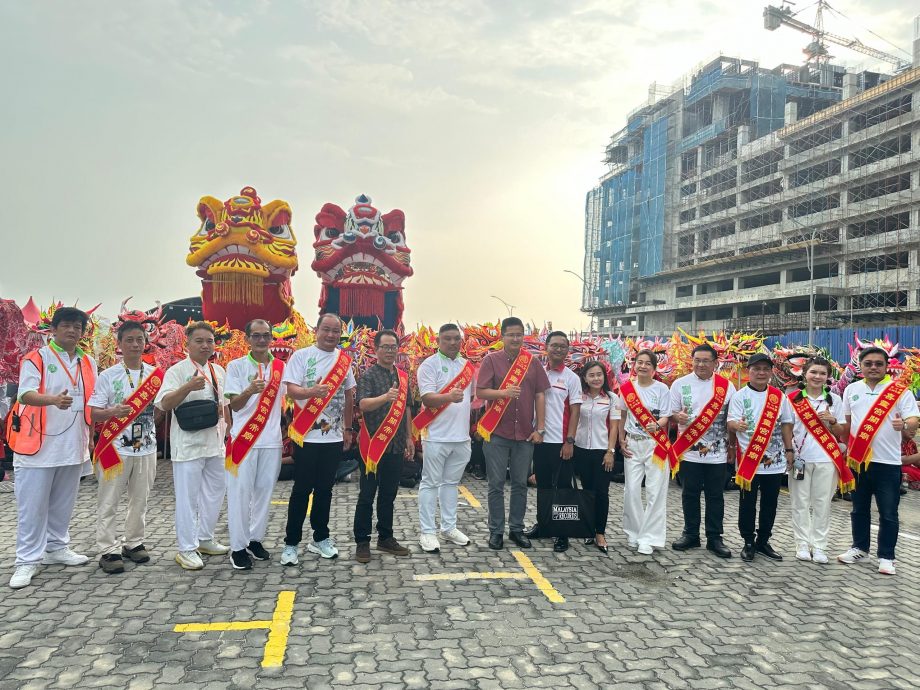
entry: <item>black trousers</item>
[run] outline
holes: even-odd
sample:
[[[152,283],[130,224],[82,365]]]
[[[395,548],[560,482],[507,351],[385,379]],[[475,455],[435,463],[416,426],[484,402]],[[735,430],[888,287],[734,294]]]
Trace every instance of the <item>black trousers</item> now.
[[[679,470],[682,487],[682,503],[684,519],[684,534],[693,537],[698,537],[700,533],[701,513],[700,500],[701,494],[705,494],[705,532],[707,539],[721,537],[723,531],[725,463],[710,464],[682,461]]]
[[[343,455],[343,441],[328,443],[304,443],[303,447],[293,444],[294,476],[294,483],[289,501],[285,541],[285,545],[297,545],[301,542],[304,523],[311,493],[313,497],[310,519],[314,541],[321,541],[329,537],[328,527],[335,474]]]
[[[756,474],[751,481],[751,491],[741,490],[739,501],[738,527],[740,534],[746,543],[752,541],[762,545],[768,542],[771,537],[776,515],[779,495],[783,477],[782,473],[776,474]],[[755,520],[757,509],[757,502],[758,492],[760,496],[760,511],[757,530],[755,535]]]
[[[534,470],[538,489],[571,488],[574,465],[573,458],[567,461],[562,459],[560,454],[563,444],[559,443],[546,443],[534,444],[533,456]],[[555,488],[552,484],[557,471],[559,472],[558,481]]]
[[[603,461],[605,453],[605,449],[585,449],[575,446],[573,458],[576,466],[576,470],[581,480],[582,488],[586,491],[593,491],[595,496],[595,533],[604,535],[609,513],[609,486],[614,472],[604,470]]]
[[[376,529],[379,541],[393,536],[393,526],[394,504],[398,490],[403,460],[403,454],[385,453],[378,464],[376,473],[368,475],[363,460],[360,465],[361,474],[359,495],[355,509],[353,530],[355,543],[370,542],[375,495],[376,499],[377,522]]]

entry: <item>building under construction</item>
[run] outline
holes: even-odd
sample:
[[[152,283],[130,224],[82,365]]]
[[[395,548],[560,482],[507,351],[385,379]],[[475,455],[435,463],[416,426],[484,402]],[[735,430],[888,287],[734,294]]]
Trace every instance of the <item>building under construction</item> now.
[[[763,330],[769,334],[808,327],[835,328],[883,323],[920,324],[920,68],[906,66],[894,73],[852,72],[828,63],[767,69],[752,61],[720,56],[662,93],[653,86],[647,103],[629,114],[625,127],[612,136],[604,158],[609,170],[586,198],[583,308],[602,332],[669,335],[676,326],[691,329]]]

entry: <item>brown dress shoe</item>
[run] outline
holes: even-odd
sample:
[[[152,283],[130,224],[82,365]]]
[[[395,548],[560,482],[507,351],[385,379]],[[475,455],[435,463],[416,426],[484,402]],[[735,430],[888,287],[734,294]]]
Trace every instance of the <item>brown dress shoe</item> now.
[[[393,536],[382,540],[378,539],[376,549],[397,556],[408,556],[411,550],[401,545]]]
[[[368,563],[371,559],[371,555],[369,542],[362,542],[357,544],[355,554],[355,560],[360,563]]]

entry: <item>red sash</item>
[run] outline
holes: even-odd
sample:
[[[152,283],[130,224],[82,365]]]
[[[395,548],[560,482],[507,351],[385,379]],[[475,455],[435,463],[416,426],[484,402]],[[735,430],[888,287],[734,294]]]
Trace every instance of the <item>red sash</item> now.
[[[902,378],[889,384],[883,392],[879,395],[867,414],[856,433],[850,436],[848,447],[848,464],[857,474],[867,467],[872,461],[872,451],[871,444],[883,421],[896,405],[901,396],[908,387],[909,381]]]
[[[240,465],[264,430],[279,391],[285,363],[279,358],[274,358],[270,364],[269,379],[258,400],[256,408],[236,438],[229,437],[226,443],[225,466],[227,470],[236,477]]]
[[[366,425],[363,420],[360,426],[358,441],[360,454],[365,463],[366,474],[376,473],[377,467],[383,455],[396,433],[407,409],[406,405],[408,386],[408,376],[402,371],[397,369],[399,384],[397,399],[391,403],[389,412],[375,431],[373,438],[370,438]]]
[[[501,419],[511,401],[511,398],[503,398],[489,403],[485,413],[478,423],[477,430],[484,440],[488,442],[491,436]],[[532,359],[532,355],[522,349],[508,371],[498,389],[503,390],[512,385],[519,385],[526,375]]]
[[[764,407],[752,434],[746,451],[742,454],[739,445],[738,454],[740,461],[736,472],[735,481],[743,490],[750,491],[752,480],[762,459],[768,448],[770,439],[778,421],[781,402],[783,393],[773,386],[767,386]]]
[[[329,390],[325,397],[321,399],[315,398],[306,400],[304,406],[298,411],[288,429],[288,437],[300,446],[303,446],[304,438],[309,432],[320,415],[332,399],[345,380],[352,360],[344,351],[340,350],[336,361],[321,384],[329,385]]]
[[[836,440],[820,419],[804,393],[800,396],[798,391],[794,391],[788,396],[793,409],[801,421],[806,430],[830,458],[837,469],[839,486],[841,493],[846,493],[855,489],[855,479],[847,464],[846,458],[842,452]]]
[[[700,439],[712,425],[720,411],[727,396],[728,380],[720,375],[716,374],[713,377],[713,396],[701,411],[700,415],[695,419],[675,441],[671,448],[671,461],[672,475],[677,472],[684,453]]]
[[[649,424],[658,422],[645,406],[636,390],[632,380],[628,380],[619,387],[627,408],[644,430]],[[665,430],[660,428],[656,433],[650,435],[657,442],[652,458],[655,464],[664,468],[667,461],[671,463],[672,477],[677,468],[674,457],[671,452],[671,446]]]
[[[453,403],[448,403],[436,408],[423,407],[422,411],[412,420],[413,430],[413,435],[417,438],[426,427],[430,424],[445,410]],[[474,365],[468,360],[463,368],[458,375],[439,391],[439,394],[445,394],[456,388],[462,391],[466,389],[472,381],[475,369]]]
[[[137,388],[123,404],[131,406],[133,411],[125,418],[111,418],[104,423],[93,451],[93,463],[99,463],[102,470],[103,479],[109,480],[123,472],[124,462],[113,445],[123,431],[131,425],[134,421],[154,399],[162,385],[164,373],[163,368],[157,367]]]

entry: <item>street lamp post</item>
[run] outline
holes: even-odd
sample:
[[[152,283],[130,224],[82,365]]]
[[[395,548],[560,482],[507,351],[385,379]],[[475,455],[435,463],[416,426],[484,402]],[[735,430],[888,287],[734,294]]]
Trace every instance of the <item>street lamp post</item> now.
[[[808,345],[812,347],[814,335],[815,297],[814,272],[814,245],[817,233],[817,228],[812,231],[809,243],[806,248],[810,282],[809,297],[808,328]]]
[[[491,297],[499,301],[507,308],[509,317],[513,315],[513,310],[515,306],[510,304],[498,296],[492,295]]]
[[[564,273],[568,273],[578,278],[582,282],[583,286],[583,305],[584,303],[584,292],[587,288],[585,280],[583,276],[576,272],[568,269],[562,269]],[[590,316],[589,319],[589,330],[592,334],[594,330],[594,311],[589,311]]]
[[[762,327],[761,331],[764,336],[765,334],[765,314],[767,305],[767,301],[763,301],[762,304]]]

